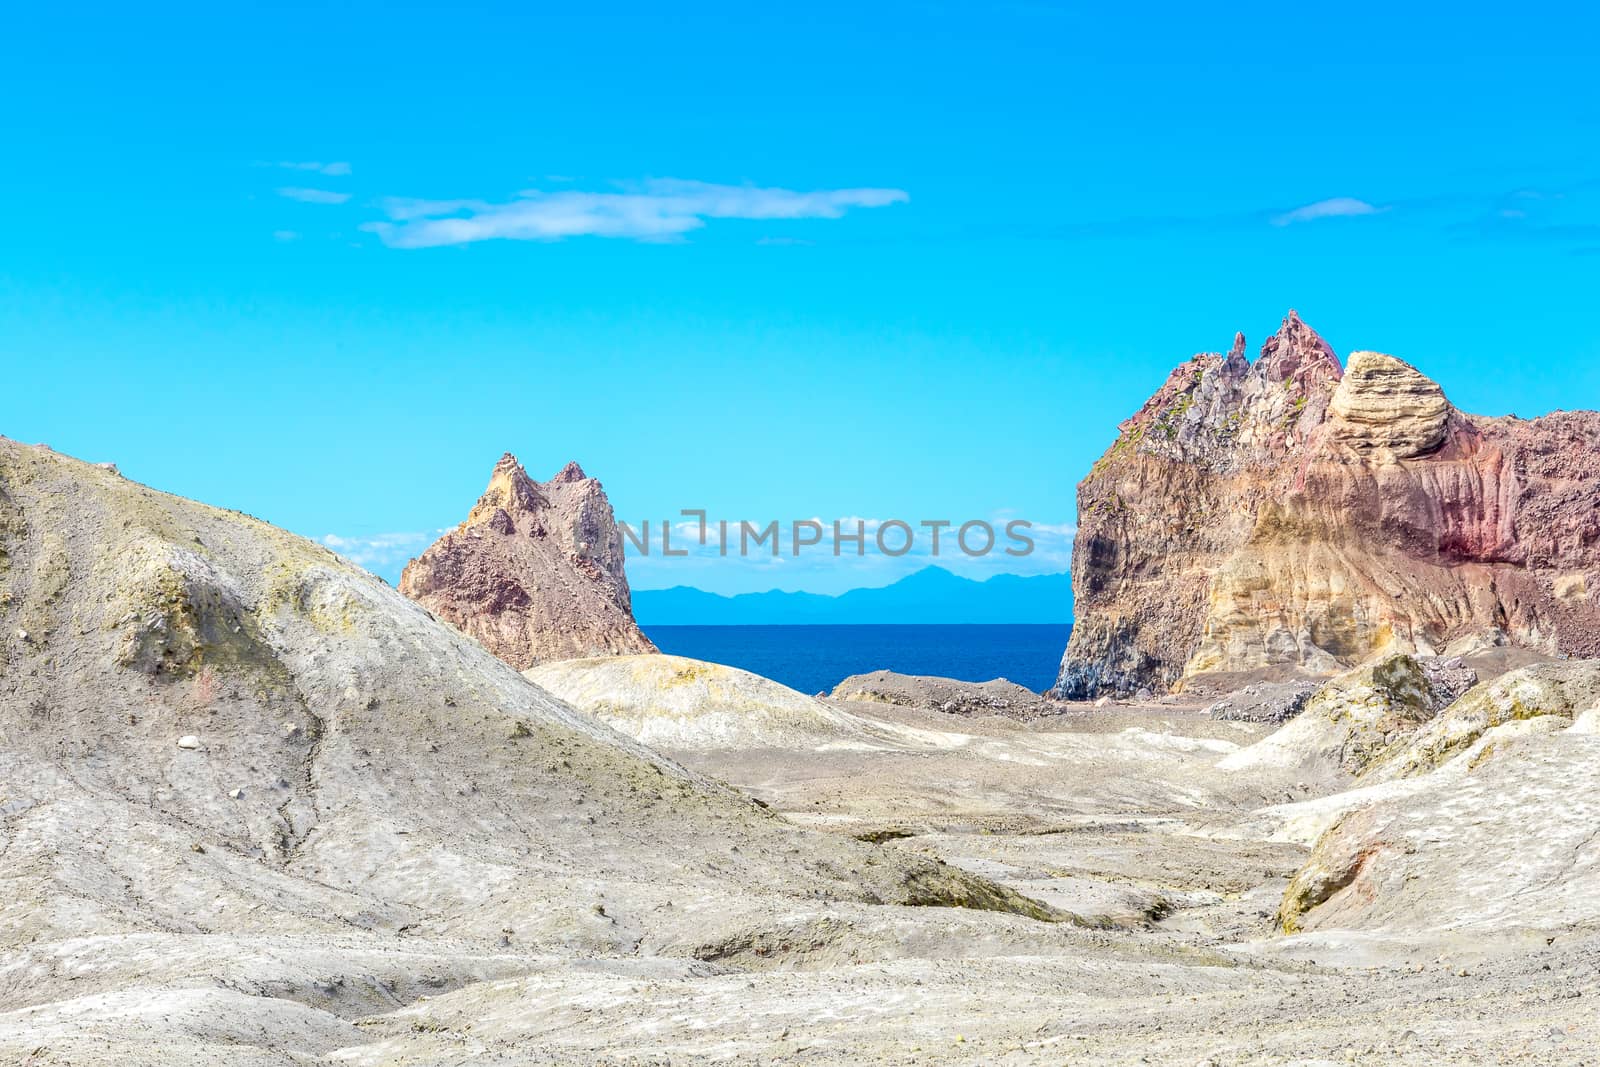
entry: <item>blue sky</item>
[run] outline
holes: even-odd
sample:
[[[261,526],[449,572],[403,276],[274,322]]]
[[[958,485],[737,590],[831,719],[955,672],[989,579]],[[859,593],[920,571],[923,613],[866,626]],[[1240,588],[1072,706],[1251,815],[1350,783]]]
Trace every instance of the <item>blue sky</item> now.
[[[0,46],[0,183],[9,209],[0,248],[0,434],[119,464],[131,477],[341,543],[388,578],[434,531],[461,519],[502,450],[514,450],[540,478],[574,457],[605,483],[621,518],[656,519],[695,506],[729,518],[1021,518],[1070,528],[1076,481],[1173,363],[1246,332],[1253,350],[1292,305],[1341,352],[1376,347],[1417,363],[1468,411],[1524,414],[1600,404],[1600,331],[1592,315],[1600,265],[1600,96],[1592,86],[1596,16],[1575,4],[1406,14],[1391,6],[1092,9],[1058,4],[612,5],[604,16],[539,5],[15,8]],[[919,560],[799,564],[635,561],[634,584],[833,590],[887,580]],[[971,563],[966,571],[1061,569],[1066,539],[1032,558]]]

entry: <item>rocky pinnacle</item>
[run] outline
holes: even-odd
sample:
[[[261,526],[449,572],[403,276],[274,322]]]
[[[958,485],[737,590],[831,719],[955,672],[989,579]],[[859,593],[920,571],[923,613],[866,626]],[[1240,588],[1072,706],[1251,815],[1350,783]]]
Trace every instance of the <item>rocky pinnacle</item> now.
[[[399,590],[486,646],[490,651],[520,670],[550,660],[656,651],[633,620],[621,537],[600,481],[587,476],[574,461],[545,483],[534,482],[509,452],[495,464],[487,488],[460,526],[448,532],[404,569]]]

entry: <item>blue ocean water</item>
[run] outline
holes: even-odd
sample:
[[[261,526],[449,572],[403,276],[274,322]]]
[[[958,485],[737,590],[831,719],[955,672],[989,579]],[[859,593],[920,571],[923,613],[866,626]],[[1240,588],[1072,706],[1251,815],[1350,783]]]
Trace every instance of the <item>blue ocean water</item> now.
[[[1071,626],[1026,624],[840,625],[646,626],[642,628],[663,652],[735,666],[768,677],[807,694],[828,691],[849,675],[880,669],[918,675],[933,675],[980,682],[1001,676],[1038,692],[1052,686]]]

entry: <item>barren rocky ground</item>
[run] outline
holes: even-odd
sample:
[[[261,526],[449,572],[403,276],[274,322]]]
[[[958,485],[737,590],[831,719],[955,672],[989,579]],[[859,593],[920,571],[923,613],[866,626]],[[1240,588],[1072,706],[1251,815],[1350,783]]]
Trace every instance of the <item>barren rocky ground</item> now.
[[[1329,745],[1359,750],[1391,700],[1426,700],[1421,667],[1398,664],[1378,673],[1395,688],[1376,691],[1360,671],[1341,681],[1345,710],[1299,727],[1316,735],[1311,761],[1287,766],[1256,756],[1282,747],[1270,724],[1216,721],[1195,700],[1184,704],[1078,706],[1030,724],[880,703],[826,702],[860,725],[833,745],[731,747],[723,730],[699,740],[680,731],[673,758],[737,785],[798,824],[879,843],[886,852],[936,856],[1080,917],[1080,925],[1018,928],[1008,919],[920,913],[890,934],[879,925],[798,923],[739,956],[742,972],[639,986],[659,1007],[599,1003],[583,1014],[582,1041],[550,1052],[554,1058],[603,1051],[618,1062],[677,1062],[706,1056],[734,1062],[1031,1063],[1591,1063],[1600,1038],[1590,1000],[1600,994],[1600,935],[1586,888],[1595,872],[1588,776],[1600,760],[1568,688],[1547,692],[1569,712],[1562,732],[1529,730],[1546,748],[1507,752],[1500,772],[1519,782],[1462,781],[1473,754],[1416,790],[1360,785],[1338,763],[1315,758]],[[1295,876],[1308,868],[1319,839],[1341,813],[1363,808],[1362,790],[1384,790],[1377,814],[1398,812],[1433,837],[1395,850],[1393,884],[1372,889],[1357,882],[1329,901],[1314,933],[1283,934],[1279,910]],[[508,983],[489,999],[464,1000],[456,1016],[550,1010],[551,994]],[[792,715],[792,700],[761,679],[743,695],[753,732],[772,706]],[[605,699],[643,709],[649,693],[612,684]],[[1589,663],[1560,670],[1594,680],[1600,672]],[[1411,748],[1410,734],[1396,740],[1395,760]],[[1520,819],[1539,845],[1506,823]],[[1380,706],[1352,714],[1352,700]]]
[[[1028,721],[808,698],[746,673],[659,656],[539,667],[535,684],[376,580],[318,548],[257,521],[154,492],[86,464],[0,439],[0,1061],[32,1064],[355,1065],[543,1064],[1590,1063],[1600,1047],[1600,929],[1596,925],[1596,664],[1562,664],[1487,681],[1436,715],[1403,661],[1349,677],[1286,726],[1216,720],[1194,703],[1088,706]],[[1284,758],[1287,740],[1305,736],[1311,759]]]

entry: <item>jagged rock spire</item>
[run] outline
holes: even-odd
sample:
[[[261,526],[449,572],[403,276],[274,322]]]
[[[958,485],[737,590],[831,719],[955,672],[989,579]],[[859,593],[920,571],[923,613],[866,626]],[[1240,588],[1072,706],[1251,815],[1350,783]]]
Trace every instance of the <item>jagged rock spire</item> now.
[[[601,486],[572,461],[545,484],[533,481],[509,451],[496,463],[487,488],[461,526],[448,533],[407,566],[401,577],[400,591],[487,646],[491,652],[520,669],[549,660],[597,655],[656,651],[633,621],[620,532]]]
[[[549,484],[566,484],[586,480],[587,476],[579,464],[575,461],[570,461],[551,479]]]
[[[1290,309],[1276,334],[1264,343],[1252,371],[1258,377],[1274,383],[1292,382],[1304,392],[1310,392],[1315,385],[1339,381],[1344,370],[1333,349],[1320,335],[1302,320],[1294,309]]]
[[[1239,378],[1248,372],[1250,366],[1246,353],[1246,338],[1244,332],[1236,332],[1233,344],[1221,366],[1222,373],[1229,378]]]
[[[467,525],[489,521],[497,510],[512,514],[534,512],[546,506],[547,502],[538,487],[512,453],[506,451],[493,468],[487,488],[468,516]]]

